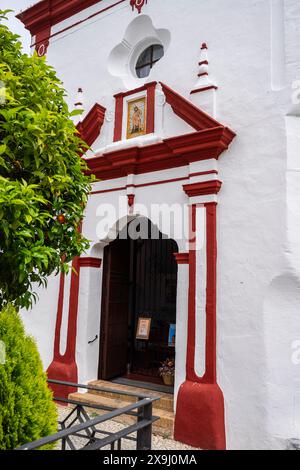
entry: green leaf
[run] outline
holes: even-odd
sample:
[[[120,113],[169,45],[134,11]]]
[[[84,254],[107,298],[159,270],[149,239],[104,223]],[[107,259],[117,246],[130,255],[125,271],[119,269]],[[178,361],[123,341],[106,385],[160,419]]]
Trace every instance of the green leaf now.
[[[71,117],[81,114],[78,110],[70,112],[65,101],[66,94],[53,68],[35,54],[31,56],[24,55],[17,36],[10,32],[6,26],[5,13],[0,11],[1,22],[0,47],[0,80],[5,83],[6,107],[0,105],[0,277],[0,306],[6,302],[11,301],[18,307],[29,307],[35,299],[32,286],[38,284],[44,285],[48,276],[61,270],[67,269],[61,259],[67,252],[68,261],[86,251],[89,243],[78,231],[78,226],[83,214],[92,179],[85,175],[86,164],[79,155],[87,146],[80,138]],[[57,214],[65,214],[66,222],[62,225],[57,222]]]

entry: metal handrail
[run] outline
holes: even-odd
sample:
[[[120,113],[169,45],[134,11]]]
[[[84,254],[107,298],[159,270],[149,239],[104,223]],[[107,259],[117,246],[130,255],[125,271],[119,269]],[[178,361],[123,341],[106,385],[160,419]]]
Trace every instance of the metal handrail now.
[[[67,443],[72,449],[76,450],[74,445],[70,438],[72,437],[79,437],[88,441],[80,450],[98,450],[110,444],[113,450],[115,443],[118,443],[118,449],[121,449],[121,442],[123,438],[132,441],[136,441],[138,450],[144,449],[151,450],[152,426],[160,417],[152,416],[152,404],[160,399],[157,397],[142,397],[138,394],[130,392],[122,392],[121,395],[131,395],[139,400],[120,409],[113,409],[105,406],[88,404],[74,400],[54,397],[54,400],[75,406],[68,417],[63,420],[60,424],[63,429],[52,435],[21,446],[14,450],[34,450],[62,440],[62,449],[65,449]],[[99,425],[123,415],[124,414],[136,417],[137,422],[115,433],[110,433],[104,430],[95,428]],[[54,380],[49,380],[48,383],[91,390],[103,391],[119,395],[119,391],[97,387]],[[96,410],[111,410],[110,412],[92,419],[90,419],[84,408],[86,407],[93,408]],[[74,413],[76,415],[69,427],[65,427],[65,423]],[[137,431],[137,438],[130,436]],[[97,438],[97,434],[105,435],[105,437]],[[74,424],[77,420],[81,424]]]
[[[48,383],[50,384],[68,386],[74,388],[78,388],[87,390],[96,391],[115,394],[124,396],[128,396],[138,398],[138,399],[143,398],[153,398],[152,396],[144,394],[140,394],[133,392],[129,392],[107,388],[95,386],[80,384],[70,382],[66,382],[57,380],[48,379]]]

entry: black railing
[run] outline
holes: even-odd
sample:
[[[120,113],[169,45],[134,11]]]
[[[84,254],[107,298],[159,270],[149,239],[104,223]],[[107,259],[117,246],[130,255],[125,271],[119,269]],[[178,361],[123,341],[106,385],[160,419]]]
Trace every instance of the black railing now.
[[[134,442],[136,450],[151,450],[152,444],[152,424],[160,419],[152,415],[153,404],[160,398],[144,396],[130,392],[121,391],[117,390],[53,380],[48,380],[50,384],[101,392],[117,395],[131,396],[137,401],[123,408],[116,409],[110,406],[91,404],[69,399],[54,397],[56,402],[71,406],[70,411],[64,419],[59,422],[59,431],[55,434],[21,446],[15,450],[34,450],[61,441],[61,450],[100,450],[109,446],[111,450],[122,450],[122,440]],[[110,432],[106,429],[100,429],[102,425],[123,415],[127,415],[133,418],[133,424],[125,425],[119,432]],[[98,413],[103,411],[106,413],[95,417],[91,418],[86,410],[86,408]]]

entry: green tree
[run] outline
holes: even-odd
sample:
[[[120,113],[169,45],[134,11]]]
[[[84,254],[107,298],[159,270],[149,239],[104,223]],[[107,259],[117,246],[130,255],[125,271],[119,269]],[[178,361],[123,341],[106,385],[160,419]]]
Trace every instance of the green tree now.
[[[0,308],[10,302],[16,306],[29,308],[35,299],[34,284],[45,285],[47,277],[53,273],[69,269],[67,263],[87,249],[88,243],[81,234],[79,229],[90,188],[90,179],[84,174],[85,164],[80,156],[86,149],[84,142],[80,139],[71,118],[76,112],[70,112],[65,101],[65,92],[52,67],[47,64],[44,58],[39,58],[36,54],[30,57],[22,53],[21,45],[17,36],[10,32],[5,24],[7,11],[0,11],[0,189]]]
[[[36,345],[33,339],[26,335],[19,315],[12,306],[8,305],[0,313],[0,339],[5,346],[6,354],[5,361],[0,362],[0,450],[8,450],[57,432],[57,414],[56,407],[52,399],[52,393],[47,386],[46,378]]]

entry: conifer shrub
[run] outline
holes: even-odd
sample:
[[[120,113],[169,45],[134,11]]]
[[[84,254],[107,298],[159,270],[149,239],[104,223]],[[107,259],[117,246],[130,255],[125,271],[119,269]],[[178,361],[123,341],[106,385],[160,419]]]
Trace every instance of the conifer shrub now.
[[[5,346],[5,360],[0,360],[0,450],[9,450],[57,432],[57,413],[52,394],[47,385],[46,378],[36,344],[32,337],[26,335],[21,318],[13,306],[9,305],[0,312],[0,340]]]

